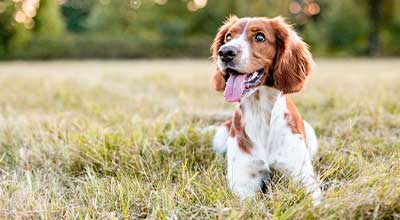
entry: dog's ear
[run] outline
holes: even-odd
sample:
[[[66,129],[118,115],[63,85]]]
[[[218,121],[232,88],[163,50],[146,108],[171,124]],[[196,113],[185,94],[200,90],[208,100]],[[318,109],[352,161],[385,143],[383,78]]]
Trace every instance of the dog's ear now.
[[[223,45],[225,40],[225,36],[229,29],[238,19],[236,16],[229,16],[225,21],[223,25],[219,28],[218,32],[215,37],[213,43],[211,47],[211,51],[214,64],[215,68],[215,70],[212,76],[211,81],[212,88],[217,91],[224,91],[225,87],[225,83],[224,73],[220,70],[219,69],[217,65],[218,53],[219,48]]]
[[[295,32],[290,25],[286,24],[282,17],[278,17],[271,19],[272,28],[274,29],[277,41],[277,51],[276,60],[273,68],[274,74],[273,73],[274,86],[285,94],[297,92],[301,90],[306,78],[312,71],[314,64],[311,54],[309,51],[308,46]]]
[[[216,69],[213,74],[211,78],[211,81],[212,89],[216,90],[214,91],[222,92],[226,89],[225,88],[226,81],[225,81],[223,73],[216,67]]]

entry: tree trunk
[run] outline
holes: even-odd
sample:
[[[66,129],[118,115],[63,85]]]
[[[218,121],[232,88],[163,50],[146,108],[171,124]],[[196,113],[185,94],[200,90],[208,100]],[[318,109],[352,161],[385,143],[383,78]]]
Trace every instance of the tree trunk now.
[[[369,15],[370,29],[368,41],[368,45],[369,55],[375,57],[379,55],[380,53],[380,47],[379,30],[381,21],[381,13],[380,11],[382,0],[369,0]]]

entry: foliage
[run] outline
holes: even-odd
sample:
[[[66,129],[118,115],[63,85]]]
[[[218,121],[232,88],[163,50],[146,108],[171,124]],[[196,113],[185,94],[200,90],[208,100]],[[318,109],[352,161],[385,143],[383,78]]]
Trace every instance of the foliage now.
[[[67,0],[63,1],[49,0],[41,0],[36,14],[33,18],[33,22],[25,21],[15,22],[16,14],[23,9],[22,5],[26,2],[35,0],[23,0],[19,1],[5,0],[0,3],[0,59],[27,58],[67,58],[96,57],[96,53],[101,58],[157,57],[174,56],[209,56],[209,46],[218,28],[224,19],[230,14],[235,14],[239,16],[265,16],[272,17],[281,15],[287,17],[288,22],[292,24],[310,45],[314,55],[331,56],[367,55],[370,48],[368,40],[371,36],[373,26],[370,19],[368,1],[354,0],[340,0],[336,1],[322,0],[284,0],[280,1],[268,0],[255,0],[250,3],[243,0],[94,0]],[[380,26],[379,35],[382,55],[400,55],[399,47],[396,42],[399,37],[399,0],[387,0],[380,3],[381,20],[377,22]],[[92,47],[79,48],[74,46],[85,42]],[[112,48],[114,44],[119,45],[110,51],[103,48]],[[312,4],[314,7],[313,12],[309,10]],[[3,5],[8,6],[2,10]],[[207,3],[201,6],[195,5]]]
[[[368,36],[368,23],[365,19],[367,15],[366,10],[352,10],[355,8],[363,9],[363,5],[360,6],[358,2],[343,0],[337,0],[335,4],[331,4],[326,13],[324,19],[323,23],[319,24],[319,25],[323,31],[324,40],[326,41],[328,52],[334,53],[335,52],[342,52],[358,55],[366,54],[367,50],[367,38],[364,36]]]
[[[65,20],[65,25],[67,30],[74,33],[77,32],[83,32],[87,29],[85,25],[86,20],[90,13],[96,1],[94,0],[88,0],[84,1],[80,0],[69,0],[64,3],[61,8],[62,14]]]
[[[38,11],[36,16],[34,17],[35,25],[34,32],[35,30],[35,36],[39,38],[52,39],[60,38],[63,33],[64,29],[64,25],[59,8],[57,1],[53,0],[40,0],[40,7]]]
[[[132,37],[131,35],[121,34],[111,39],[107,36],[92,34],[69,35],[59,39],[43,39],[37,38],[32,40],[30,44],[26,47],[26,51],[16,52],[8,58],[33,59],[42,59],[83,58],[147,58],[167,56],[182,57],[188,56],[195,57],[205,57],[209,56],[209,43],[210,39],[197,38],[185,39],[176,39],[169,41],[164,39],[151,41],[145,38]]]
[[[15,22],[14,17],[17,10],[21,5],[10,0],[0,1],[0,7],[1,11],[3,11],[0,15],[0,57],[4,57],[16,50],[20,52],[29,41],[31,37],[31,31],[24,26],[24,24],[19,23]]]

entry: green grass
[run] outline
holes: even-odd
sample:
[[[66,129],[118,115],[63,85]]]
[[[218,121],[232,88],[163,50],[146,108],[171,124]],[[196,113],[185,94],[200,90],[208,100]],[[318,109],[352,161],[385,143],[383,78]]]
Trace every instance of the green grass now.
[[[316,128],[320,146],[314,166],[323,183],[325,200],[321,206],[313,207],[302,189],[283,176],[275,175],[269,192],[252,200],[241,202],[228,190],[225,177],[225,157],[213,154],[210,142],[212,134],[202,134],[201,129],[211,124],[217,124],[222,116],[233,111],[233,107],[223,101],[222,95],[210,91],[209,79],[212,69],[210,62],[185,60],[175,61],[104,61],[28,63],[18,62],[0,63],[0,219],[134,219],[138,218],[157,219],[227,219],[266,219],[400,219],[400,61],[395,59],[381,60],[351,60],[317,60],[318,67],[302,93],[294,95],[294,100],[303,116]]]

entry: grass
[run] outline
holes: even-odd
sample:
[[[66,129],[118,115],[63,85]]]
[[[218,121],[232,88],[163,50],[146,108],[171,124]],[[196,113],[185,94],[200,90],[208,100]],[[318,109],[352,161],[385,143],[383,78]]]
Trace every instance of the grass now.
[[[323,183],[325,201],[320,207],[313,207],[302,189],[283,176],[275,175],[269,191],[253,200],[241,202],[228,190],[225,177],[226,158],[212,153],[210,141],[212,134],[202,134],[200,129],[219,122],[219,115],[232,112],[233,107],[223,101],[222,95],[212,92],[209,87],[209,79],[212,69],[209,61],[171,60],[149,61],[21,62],[0,63],[0,219],[7,219],[209,219],[270,219],[400,219],[400,61],[395,59],[377,60],[317,60],[318,67],[302,93],[294,95],[294,100],[303,116],[315,127],[321,147],[313,164]]]

